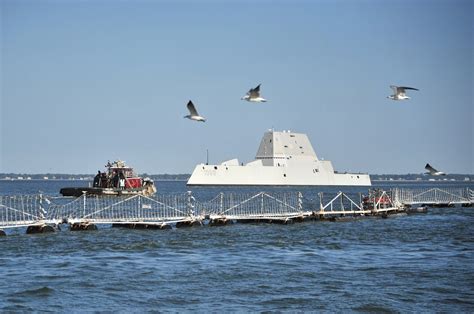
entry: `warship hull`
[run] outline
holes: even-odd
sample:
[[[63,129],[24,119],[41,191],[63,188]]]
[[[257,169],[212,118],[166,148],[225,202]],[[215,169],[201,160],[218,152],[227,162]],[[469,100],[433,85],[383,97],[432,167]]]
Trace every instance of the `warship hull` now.
[[[243,165],[236,159],[229,160],[222,163],[213,165],[205,164],[200,164],[196,166],[187,184],[191,186],[225,185],[266,186],[371,186],[370,176],[365,173],[341,173],[334,170],[331,161],[321,160],[317,157],[308,138],[305,134],[298,133],[269,131],[265,133],[254,161]]]
[[[372,186],[369,174],[345,173],[327,173],[321,172],[316,174],[310,169],[275,169],[263,167],[231,166],[220,165],[218,166],[197,165],[186,185],[194,186],[204,185],[243,185],[254,186],[252,185],[277,186]]]

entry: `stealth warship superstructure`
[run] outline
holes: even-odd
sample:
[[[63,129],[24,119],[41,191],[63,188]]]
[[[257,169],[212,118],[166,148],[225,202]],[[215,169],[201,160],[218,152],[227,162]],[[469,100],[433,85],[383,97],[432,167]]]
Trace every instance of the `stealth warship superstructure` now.
[[[340,173],[334,170],[331,160],[319,160],[306,134],[287,131],[278,132],[271,130],[263,135],[255,160],[246,164],[240,164],[236,158],[216,165],[200,164],[196,166],[187,184],[192,185],[250,185],[313,186],[371,186],[370,175],[362,173]]]

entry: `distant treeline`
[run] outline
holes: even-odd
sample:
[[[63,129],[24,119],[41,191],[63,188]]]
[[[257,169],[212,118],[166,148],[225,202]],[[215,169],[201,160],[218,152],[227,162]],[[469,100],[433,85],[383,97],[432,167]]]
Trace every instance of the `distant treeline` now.
[[[409,181],[423,181],[434,180],[439,181],[437,180],[446,181],[474,181],[474,174],[451,174],[440,176],[435,176],[424,174],[402,174],[404,175],[396,174],[370,174],[371,180],[374,181],[391,181],[389,180],[402,181],[404,180]]]
[[[445,176],[432,176],[424,174],[370,174],[372,181],[404,181],[402,180],[411,181],[426,181],[430,180],[453,181],[474,181],[474,174],[449,174]],[[47,180],[93,180],[95,174],[67,174],[51,173],[39,174],[5,173],[0,173],[0,180]],[[139,174],[139,176],[144,178],[148,177],[156,181],[158,180],[177,181],[188,181],[190,174],[145,174]]]
[[[141,177],[146,178],[144,177],[149,177],[154,180],[161,180],[180,181],[187,181],[191,175],[189,174],[160,174],[154,175],[142,174]]]
[[[0,173],[0,180],[7,180],[12,179],[19,180],[17,179],[30,180],[89,180],[93,180],[95,174],[67,174],[53,173],[37,174],[15,173]],[[144,178],[148,177],[154,180],[171,180],[175,181],[188,180],[191,174],[159,174],[153,175],[144,173],[146,174],[139,174],[139,176]]]

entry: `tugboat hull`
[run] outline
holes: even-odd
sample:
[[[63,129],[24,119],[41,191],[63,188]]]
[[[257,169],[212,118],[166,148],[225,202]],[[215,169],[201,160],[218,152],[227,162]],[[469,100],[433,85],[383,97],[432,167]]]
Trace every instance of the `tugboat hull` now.
[[[64,196],[80,197],[84,194],[91,195],[100,195],[107,196],[111,195],[115,196],[128,195],[151,195],[155,193],[155,191],[151,191],[150,189],[146,187],[134,189],[126,189],[126,190],[111,188],[105,188],[83,187],[67,187],[60,189],[60,194]]]

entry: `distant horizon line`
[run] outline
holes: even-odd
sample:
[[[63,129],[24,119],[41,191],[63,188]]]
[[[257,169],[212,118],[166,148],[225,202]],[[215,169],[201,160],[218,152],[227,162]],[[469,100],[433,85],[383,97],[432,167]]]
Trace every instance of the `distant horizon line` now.
[[[50,175],[59,176],[57,175],[64,176],[95,176],[95,173],[80,173],[76,174],[70,173],[52,173],[48,172],[44,173],[31,173],[9,172],[0,172],[0,176],[52,176]],[[398,174],[392,173],[386,173],[380,174],[372,173],[368,173],[369,175],[374,176],[412,176],[416,175],[423,176],[430,176],[429,174],[423,173],[402,173]],[[159,173],[155,174],[149,173],[139,173],[136,175],[141,176],[145,175],[148,176],[191,176],[191,173]],[[450,173],[445,176],[474,176],[474,173]]]

